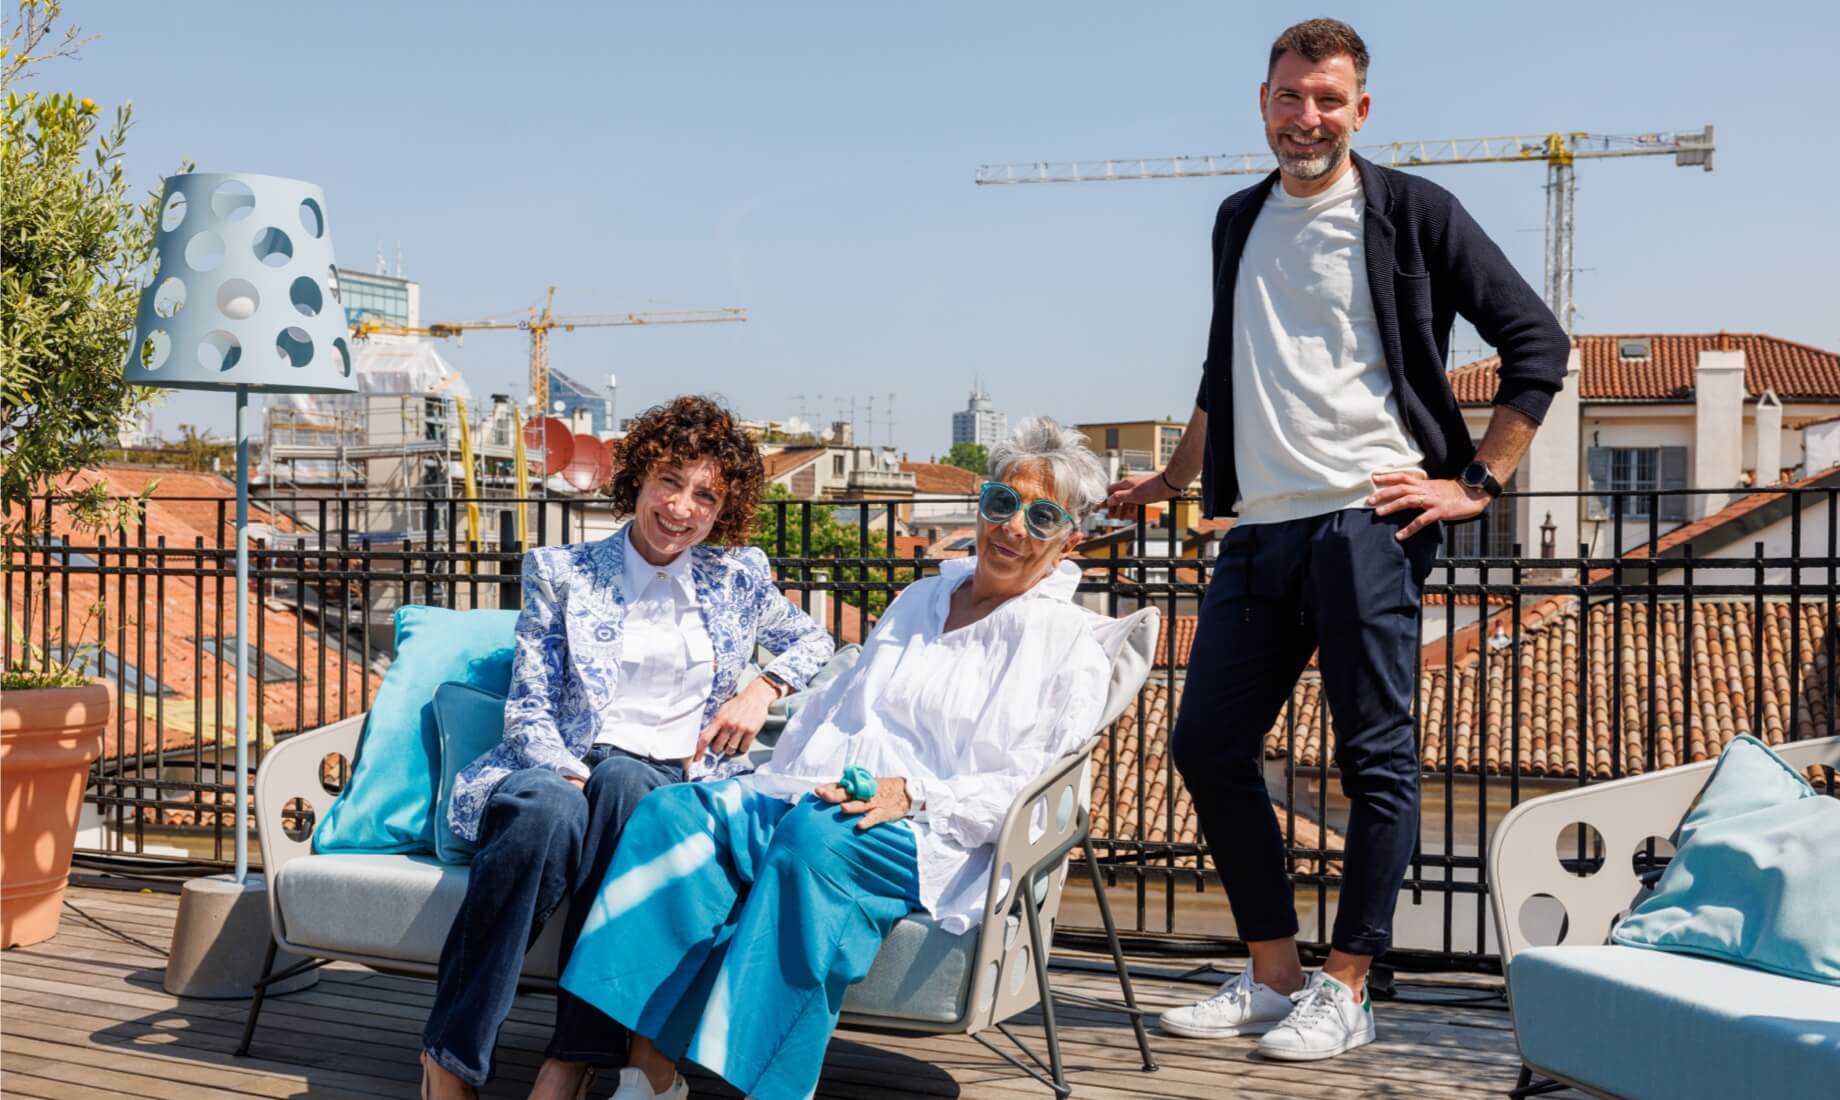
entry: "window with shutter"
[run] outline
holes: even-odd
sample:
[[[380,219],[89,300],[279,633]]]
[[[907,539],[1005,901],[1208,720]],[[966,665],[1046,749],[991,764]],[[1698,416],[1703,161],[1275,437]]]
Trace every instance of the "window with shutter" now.
[[[1684,492],[1688,486],[1687,447],[1661,447],[1660,452],[1660,488],[1664,495],[1660,501],[1660,519],[1664,521],[1684,522],[1688,517],[1688,498]]]
[[[1592,447],[1587,449],[1587,470],[1590,490],[1594,494],[1611,489],[1612,448]],[[1587,519],[1598,520],[1605,519],[1610,515],[1611,503],[1608,497],[1593,495],[1587,498]]]

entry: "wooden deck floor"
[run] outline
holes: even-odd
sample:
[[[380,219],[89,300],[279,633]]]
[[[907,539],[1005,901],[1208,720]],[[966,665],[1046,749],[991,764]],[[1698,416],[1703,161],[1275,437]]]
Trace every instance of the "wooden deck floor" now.
[[[416,1053],[433,985],[344,965],[328,967],[315,987],[268,1001],[250,1058],[233,1057],[247,1002],[173,998],[161,989],[162,965],[178,901],[174,894],[75,887],[68,899],[103,928],[68,908],[57,938],[0,954],[0,1093],[17,1098],[162,1098],[336,1096],[414,1097],[418,1093]],[[1073,1008],[1061,1013],[1064,1048],[1076,1097],[1433,1098],[1500,1096],[1513,1084],[1518,1065],[1507,1014],[1498,1008],[1394,1002],[1380,1005],[1380,1041],[1332,1062],[1298,1066],[1261,1061],[1247,1039],[1199,1043],[1151,1033],[1160,1072],[1141,1073],[1129,1028],[1121,1017]],[[1052,1095],[967,1037],[897,1037],[842,1031],[829,1050],[819,1096],[852,1100],[958,1096],[996,1100],[1048,1100]],[[552,1008],[548,997],[522,997],[500,1037],[498,1077],[487,1096],[522,1097],[540,1059]],[[1167,962],[1141,964],[1138,994],[1154,1008],[1183,1003],[1207,992]],[[1075,958],[1055,974],[1063,988],[1115,994],[1117,984],[1085,969]],[[1415,999],[1486,993],[1487,983],[1455,981],[1407,989]],[[691,1077],[695,1096],[734,1098],[736,1092],[708,1076]],[[1040,1040],[1039,1020],[1031,1014],[1018,1020],[1021,1034]],[[612,1083],[602,1080],[592,1095],[606,1097]]]

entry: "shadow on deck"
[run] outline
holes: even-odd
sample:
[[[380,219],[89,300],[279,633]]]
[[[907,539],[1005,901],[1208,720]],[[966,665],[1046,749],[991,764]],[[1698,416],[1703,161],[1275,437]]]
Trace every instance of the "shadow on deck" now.
[[[233,1057],[248,1002],[173,998],[161,988],[163,958],[178,905],[175,893],[73,886],[58,937],[1,955],[0,1094],[44,1098],[167,1098],[336,1096],[411,1097],[418,1095],[417,1049],[434,987],[429,981],[378,974],[346,963],[328,966],[316,986],[269,1000],[250,1058]],[[1076,1097],[1419,1098],[1504,1096],[1520,1065],[1495,981],[1452,977],[1404,986],[1411,1000],[1380,1004],[1380,1040],[1348,1056],[1325,1063],[1290,1065],[1261,1061],[1249,1040],[1197,1042],[1152,1032],[1160,1072],[1142,1073],[1125,1018],[1067,1005],[1059,1011],[1065,1056]],[[1051,1100],[1051,1094],[965,1036],[900,1037],[843,1031],[830,1047],[818,1096],[854,1100],[936,1097]],[[549,997],[520,997],[500,1037],[498,1077],[485,1096],[522,1097],[540,1063],[553,1009]],[[1138,960],[1138,997],[1158,1009],[1196,999],[1208,992],[1173,963]],[[1054,977],[1061,988],[1101,995],[1117,987],[1076,955],[1066,954]],[[693,1096],[733,1098],[736,1091],[705,1074],[690,1072]],[[1016,1020],[1021,1035],[1038,1042],[1040,1023],[1031,1013]],[[604,1074],[591,1095],[605,1098],[614,1085]]]

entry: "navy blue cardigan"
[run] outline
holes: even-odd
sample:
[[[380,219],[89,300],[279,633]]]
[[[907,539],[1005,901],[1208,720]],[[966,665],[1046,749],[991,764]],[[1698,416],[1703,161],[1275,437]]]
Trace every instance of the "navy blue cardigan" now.
[[[1460,313],[1501,356],[1495,401],[1540,422],[1565,376],[1570,341],[1550,310],[1452,194],[1423,177],[1382,167],[1351,153],[1364,192],[1364,250],[1370,292],[1384,354],[1406,430],[1425,454],[1427,472],[1436,477],[1455,477],[1474,457],[1475,449],[1446,376],[1445,365],[1454,317]],[[1233,302],[1239,262],[1252,225],[1280,175],[1275,171],[1259,183],[1222,201],[1212,234],[1213,312],[1197,405],[1209,414],[1203,471],[1204,513],[1211,517],[1231,512],[1238,499],[1232,401]]]

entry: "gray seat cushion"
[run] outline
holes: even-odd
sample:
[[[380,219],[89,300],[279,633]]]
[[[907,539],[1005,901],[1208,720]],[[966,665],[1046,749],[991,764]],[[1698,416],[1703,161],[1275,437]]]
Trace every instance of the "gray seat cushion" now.
[[[944,1024],[955,1023],[963,1018],[978,944],[978,929],[974,927],[961,935],[948,932],[923,913],[913,913],[896,924],[878,954],[869,974],[847,990],[842,1008],[845,1014]]]
[[[466,890],[469,867],[440,863],[431,856],[339,853],[299,856],[284,866],[274,886],[286,937],[295,945],[334,956],[382,959],[434,968]],[[848,1014],[949,1024],[962,1018],[977,941],[976,929],[957,936],[943,930],[924,914],[913,914],[898,923],[883,946],[869,975],[847,992],[843,1008]],[[523,974],[534,980],[555,980],[562,919],[560,913],[551,919],[526,960]]]
[[[1514,955],[1508,977],[1516,1035],[1523,1056],[1530,1065],[1595,1089],[1634,1100],[1696,1096],[1769,1096],[1783,1100],[1835,1096],[1835,1068],[1840,1065],[1840,988],[1686,954],[1613,945],[1533,948]]]
[[[425,855],[334,853],[296,857],[283,867],[274,886],[283,929],[290,943],[336,956],[358,956],[435,967],[448,932],[465,896],[469,867],[445,864]],[[525,961],[524,975],[537,979],[555,979],[562,921],[560,913],[551,920]]]

